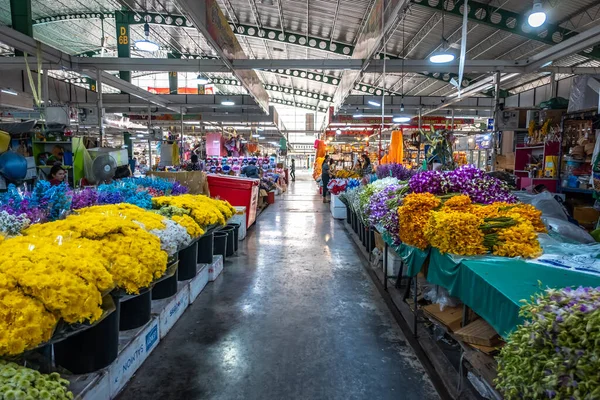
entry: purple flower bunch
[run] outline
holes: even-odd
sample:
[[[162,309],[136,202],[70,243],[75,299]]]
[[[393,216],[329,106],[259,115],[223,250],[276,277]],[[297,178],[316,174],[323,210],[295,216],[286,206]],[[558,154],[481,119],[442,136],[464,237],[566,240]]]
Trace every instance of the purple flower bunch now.
[[[90,188],[84,188],[83,190],[75,191],[73,192],[72,209],[78,209],[95,205],[98,200],[98,193],[96,189]]]
[[[412,192],[417,193],[421,193],[428,192],[437,195],[442,195],[450,193],[457,193],[469,195],[473,202],[483,204],[490,204],[496,202],[516,203],[517,199],[510,191],[507,185],[498,179],[487,175],[481,170],[471,165],[467,165],[458,168],[452,171],[422,171],[413,176],[409,181],[409,185]]]
[[[406,181],[410,179],[416,172],[416,170],[409,169],[400,164],[394,163],[389,164],[384,164],[377,167],[377,178],[382,179],[388,177],[393,177],[401,181]]]
[[[369,201],[366,212],[368,220],[371,225],[380,225],[391,235],[394,240],[395,244],[400,245],[399,233],[398,208],[400,206],[405,189],[405,185],[393,184],[374,194]]]
[[[186,186],[182,185],[177,181],[176,180],[173,184],[172,190],[171,191],[171,195],[175,196],[179,195],[186,194],[189,192],[189,188]]]

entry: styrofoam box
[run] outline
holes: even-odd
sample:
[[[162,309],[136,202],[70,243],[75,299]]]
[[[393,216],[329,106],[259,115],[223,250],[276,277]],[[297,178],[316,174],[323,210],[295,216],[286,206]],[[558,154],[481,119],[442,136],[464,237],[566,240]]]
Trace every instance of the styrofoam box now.
[[[69,388],[76,399],[95,400],[108,400],[110,395],[110,383],[108,369],[106,368],[99,371],[83,375],[66,376],[70,383]]]
[[[334,219],[339,219],[343,220],[346,219],[347,214],[345,213],[347,212],[345,207],[343,208],[331,208],[331,213]]]
[[[387,256],[387,265],[388,277],[394,277],[398,275],[402,261],[400,257],[396,254],[394,250],[388,247]],[[385,268],[382,262],[382,268]]]
[[[108,367],[110,383],[110,399],[114,398],[123,388],[137,370],[156,347],[160,341],[159,324],[159,318],[153,317],[147,324],[140,328],[128,331],[120,332],[119,343],[119,354],[116,360]]]
[[[220,255],[216,255],[215,254],[213,263],[209,266],[208,270],[209,280],[210,281],[212,282],[216,280],[223,270],[223,257]]]
[[[209,281],[209,264],[198,264],[198,272],[196,276],[189,282],[190,293],[189,294],[189,303],[192,304],[204,288],[205,288]]]
[[[240,241],[245,239],[247,231],[246,224],[246,207],[242,206],[235,206],[236,214],[231,217],[228,222],[231,223],[236,223],[240,224],[238,239]]]
[[[178,286],[178,291],[175,295],[165,299],[157,300],[152,301],[152,313],[159,316],[159,325],[160,339],[164,338],[184,312],[190,303],[190,286],[188,283],[180,282]]]
[[[332,209],[335,208],[346,208],[345,204],[340,200],[338,195],[331,194],[331,201],[330,206]]]

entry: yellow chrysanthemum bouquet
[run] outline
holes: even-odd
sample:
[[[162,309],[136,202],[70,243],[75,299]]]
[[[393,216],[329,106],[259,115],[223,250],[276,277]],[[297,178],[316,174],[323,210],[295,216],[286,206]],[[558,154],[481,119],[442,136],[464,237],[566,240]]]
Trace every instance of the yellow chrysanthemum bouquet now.
[[[531,205],[521,204],[494,203],[486,206],[473,204],[468,195],[458,195],[440,198],[428,193],[409,194],[398,211],[400,226],[400,238],[407,244],[423,249],[430,245],[445,253],[461,255],[479,255],[489,253],[500,256],[533,258],[541,255],[542,251],[537,238],[537,233],[546,231],[541,219],[541,212]]]
[[[205,228],[211,225],[225,225],[227,220],[234,215],[235,209],[226,201],[212,199],[206,196],[186,194],[185,195],[156,197],[152,199],[153,205],[157,208],[165,206],[175,206],[189,211],[190,215],[200,227]]]
[[[96,241],[98,245],[98,252],[89,254],[104,257],[108,262],[108,269],[117,287],[123,288],[129,293],[137,294],[141,288],[145,288],[154,280],[161,277],[165,272],[167,264],[167,253],[161,249],[161,243],[158,237],[148,232],[137,223],[131,220],[119,216],[96,213],[85,213],[81,215],[72,215],[63,220],[55,221],[50,223],[34,225],[24,231],[25,235],[45,238],[50,241],[54,241],[58,237],[63,237],[69,239],[77,239],[82,238]]]
[[[99,244],[91,240],[83,239],[68,240],[59,236],[53,240],[46,238],[31,236],[22,236],[5,240],[0,247],[0,355],[14,355],[36,346],[50,339],[57,322],[61,319],[68,323],[94,322],[102,316],[102,295],[114,287],[113,277],[108,271],[109,262],[104,257],[89,257],[100,251]]]
[[[94,206],[81,209],[77,212],[81,215],[87,215],[94,214],[119,217],[133,222],[139,225],[147,231],[157,236],[160,240],[162,249],[167,252],[169,256],[173,256],[181,248],[185,247],[191,242],[191,238],[186,229],[175,221],[157,213],[143,209],[134,205],[123,203],[118,204]]]

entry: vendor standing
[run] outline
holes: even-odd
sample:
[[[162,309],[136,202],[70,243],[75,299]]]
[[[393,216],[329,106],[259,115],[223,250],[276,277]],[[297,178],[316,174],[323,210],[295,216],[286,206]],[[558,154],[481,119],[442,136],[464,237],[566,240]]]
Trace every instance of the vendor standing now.
[[[330,178],[330,170],[329,159],[330,161],[329,155],[326,155],[323,162],[322,167],[322,177],[321,175],[322,180],[323,190],[322,189],[323,199],[323,203],[329,203],[329,200],[327,198],[328,191],[327,186],[329,182]]]

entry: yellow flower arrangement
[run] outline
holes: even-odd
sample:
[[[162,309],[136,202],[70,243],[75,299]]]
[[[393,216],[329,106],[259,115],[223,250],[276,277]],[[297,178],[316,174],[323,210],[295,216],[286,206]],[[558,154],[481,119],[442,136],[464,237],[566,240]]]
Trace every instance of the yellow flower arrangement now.
[[[123,218],[121,216],[105,215],[97,213],[85,213],[81,215],[71,215],[65,219],[44,224],[33,225],[24,231],[24,235],[49,238],[51,241],[60,236],[73,239],[84,238],[96,241],[99,245],[96,253],[108,260],[108,270],[117,286],[123,288],[129,293],[139,293],[139,289],[146,287],[155,279],[161,277],[166,270],[167,258],[167,253],[161,250],[160,238],[148,232],[132,220]]]
[[[434,211],[430,213],[430,218],[424,230],[425,239],[429,242],[431,246],[438,248],[443,253],[448,253],[460,255],[478,255],[487,253],[488,249],[483,245],[484,233],[479,229],[482,223],[482,219],[473,214],[467,212],[463,212],[448,210],[444,210],[445,206],[439,211]]]
[[[525,219],[521,219],[514,226],[499,230],[496,235],[497,244],[493,245],[493,254],[506,257],[516,257],[533,258],[538,257],[543,253],[538,240],[535,228],[531,222]]]
[[[473,207],[471,199],[468,195],[457,195],[450,198],[444,202],[442,209],[444,211],[449,210],[447,211],[452,211],[471,212]]]
[[[189,216],[184,214],[185,215],[172,215],[172,220],[176,222],[185,228],[190,236],[193,238],[201,236],[206,232],[196,223],[194,219]]]
[[[168,196],[156,197],[152,199],[153,203],[156,207],[169,206],[179,207],[190,211],[190,215],[202,228],[214,224],[225,225],[227,220],[235,214],[235,209],[226,201],[212,199],[206,196],[186,194],[178,196]]]
[[[533,206],[529,204],[518,204],[509,206],[504,209],[501,209],[501,212],[505,215],[510,217],[514,217],[518,216],[522,217],[530,222],[535,230],[535,232],[543,233],[547,233],[547,230],[542,220],[541,221],[542,212]]]
[[[79,209],[78,212],[81,215],[91,214],[91,213],[110,216],[117,216],[137,222],[143,225],[144,228],[149,231],[155,229],[166,229],[165,221],[164,223],[165,217],[155,213],[148,211],[137,206],[125,203],[119,203],[121,204],[95,206]]]
[[[403,205],[399,207],[398,211],[400,231],[400,239],[405,243],[424,250],[429,244],[424,235],[423,230],[427,224],[431,211],[440,206],[442,200],[430,193],[421,193],[417,194],[413,193],[406,196],[403,202]]]
[[[0,271],[14,283],[13,288],[19,287],[26,294],[40,301],[48,310],[69,323],[89,321],[93,322],[101,316],[102,293],[114,287],[112,276],[107,272],[108,263],[103,257],[89,257],[100,250],[94,242],[86,240],[68,241],[49,241],[45,238],[31,237],[15,237],[4,242],[0,248]]]
[[[7,289],[4,285],[6,285],[6,279],[0,272],[0,356],[12,356],[20,354],[26,350],[34,348],[50,339],[57,323],[57,319],[52,313],[48,311],[40,301],[24,294],[21,289],[12,287]]]

